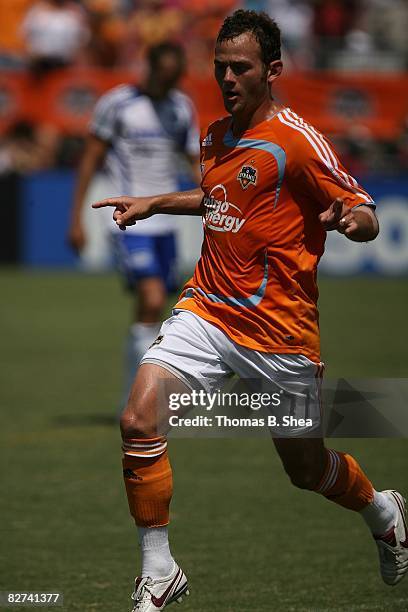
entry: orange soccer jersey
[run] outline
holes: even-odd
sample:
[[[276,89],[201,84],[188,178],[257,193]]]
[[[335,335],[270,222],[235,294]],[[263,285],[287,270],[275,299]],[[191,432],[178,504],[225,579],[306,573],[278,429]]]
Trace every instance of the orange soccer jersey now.
[[[339,196],[349,208],[362,204],[373,204],[372,199],[344,169],[327,140],[287,107],[273,117],[248,130],[237,140],[230,130],[231,118],[225,118],[210,125],[201,145],[204,238],[201,256],[193,276],[184,288],[176,308],[190,310],[218,327],[237,343],[252,349],[275,353],[301,353],[315,361],[320,360],[316,273],[318,262],[324,250],[325,232],[317,216]]]

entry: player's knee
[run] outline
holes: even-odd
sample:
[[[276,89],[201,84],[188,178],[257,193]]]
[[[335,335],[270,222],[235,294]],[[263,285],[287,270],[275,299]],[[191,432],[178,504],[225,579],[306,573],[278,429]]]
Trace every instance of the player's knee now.
[[[286,471],[293,485],[298,488],[308,490],[315,490],[319,482],[320,478],[320,473],[318,469],[314,465],[306,461],[301,463],[295,467],[285,468]]]
[[[160,321],[162,318],[162,314],[166,304],[166,300],[164,296],[158,295],[153,295],[146,297],[140,301],[139,306],[139,315],[142,321],[146,319],[153,321]]]
[[[146,438],[155,437],[157,434],[157,425],[149,416],[138,411],[125,409],[125,410],[122,414],[120,421],[120,426],[123,439],[130,438]]]

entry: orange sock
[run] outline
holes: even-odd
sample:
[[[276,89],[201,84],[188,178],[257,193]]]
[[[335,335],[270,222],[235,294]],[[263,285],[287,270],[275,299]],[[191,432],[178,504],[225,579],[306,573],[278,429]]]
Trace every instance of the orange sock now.
[[[124,439],[123,444],[123,472],[130,512],[139,527],[160,527],[169,524],[169,508],[173,490],[172,473],[167,451],[167,440],[163,437],[147,439]]]
[[[346,508],[356,511],[360,511],[368,504],[372,502],[374,493],[373,486],[361,469],[359,465],[352,456],[344,453],[328,449],[327,452],[328,463],[323,477],[316,490],[330,500]]]

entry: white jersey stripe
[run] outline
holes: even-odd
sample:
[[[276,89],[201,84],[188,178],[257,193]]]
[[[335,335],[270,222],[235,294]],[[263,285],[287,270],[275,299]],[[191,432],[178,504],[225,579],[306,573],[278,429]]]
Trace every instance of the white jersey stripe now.
[[[296,123],[314,135],[316,140],[321,143],[321,144],[332,163],[327,165],[334,175],[339,174],[341,175],[340,180],[343,179],[355,194],[358,195],[368,202],[373,203],[372,198],[365,192],[360,191],[354,188],[358,187],[358,182],[350,175],[339,168],[337,157],[323,136],[317,132],[317,130],[307,123],[292,111],[290,111],[293,119]]]
[[[313,131],[310,126],[301,119],[296,119],[295,117],[288,114],[287,118],[308,132],[314,141],[323,151],[326,161],[326,165],[338,180],[341,183],[346,185],[348,189],[355,193],[355,190],[349,179],[348,175],[340,170],[334,155],[329,147],[323,140],[318,138],[316,132]]]
[[[291,117],[287,111],[288,110],[284,110],[284,115],[287,120],[292,124],[288,124],[287,122],[283,121],[282,122],[291,127],[297,126],[297,130],[304,134],[319,156],[320,159],[328,166],[330,165],[330,161],[322,147],[316,140],[313,136],[313,134],[308,133],[306,134],[307,131],[304,126],[300,125],[300,122]]]
[[[284,124],[302,133],[311,145],[320,159],[330,171],[336,179],[340,185],[349,191],[351,191],[370,204],[374,202],[367,194],[356,189],[357,181],[339,168],[337,160],[332,150],[323,138],[319,136],[317,132],[313,129],[301,119],[296,119],[294,113],[290,114],[286,108],[284,111],[278,114],[279,120]]]
[[[355,178],[340,169],[338,163],[338,159],[336,155],[323,135],[318,132],[313,126],[307,123],[295,113],[292,111],[290,111],[293,116],[298,119],[301,124],[308,129],[313,132],[317,139],[319,139],[329,155],[335,168],[345,179],[351,186],[358,187],[358,183]],[[366,195],[368,195],[365,191]]]
[[[321,145],[327,154],[329,159],[336,170],[343,175],[347,183],[352,187],[351,177],[346,173],[340,170],[338,164],[337,158],[329,145],[322,135],[317,132],[314,127],[307,123],[295,113],[291,110],[290,113],[295,120],[298,121],[300,125],[313,134],[315,138]],[[358,183],[355,181],[356,185]]]
[[[330,166],[331,162],[330,161],[330,156],[328,151],[323,145],[323,143],[316,138],[315,135],[302,120],[293,113],[293,111],[289,111],[289,109],[285,109],[285,117],[288,121],[292,121],[300,128],[306,131],[310,136],[310,137],[315,143],[321,152],[327,166]]]
[[[279,113],[278,117],[282,123],[298,131],[303,134],[312,146],[320,159],[326,166],[334,176],[340,184],[348,190],[355,192],[355,190],[351,188],[350,184],[343,179],[333,167],[327,155],[327,151],[323,150],[321,142],[317,141],[313,133],[310,131],[298,121],[288,115],[285,115],[285,120]]]

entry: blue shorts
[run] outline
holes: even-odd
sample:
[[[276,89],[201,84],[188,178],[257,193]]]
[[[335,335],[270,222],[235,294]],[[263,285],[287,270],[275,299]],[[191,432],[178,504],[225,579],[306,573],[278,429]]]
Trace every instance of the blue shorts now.
[[[123,232],[119,234],[112,234],[113,249],[118,268],[125,278],[129,289],[136,287],[139,280],[150,277],[159,277],[165,284],[167,291],[175,291],[178,287],[176,265],[176,237],[174,233],[155,235],[137,235]]]

